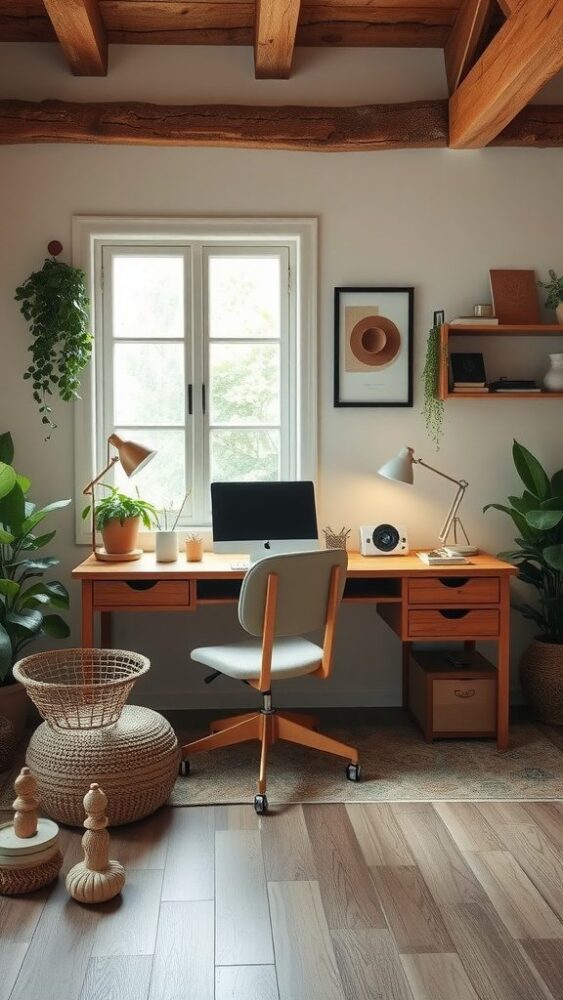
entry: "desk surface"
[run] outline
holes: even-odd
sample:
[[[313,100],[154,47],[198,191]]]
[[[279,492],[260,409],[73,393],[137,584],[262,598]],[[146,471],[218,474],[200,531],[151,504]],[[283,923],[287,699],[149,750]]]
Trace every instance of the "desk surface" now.
[[[158,578],[163,580],[243,578],[244,571],[231,569],[231,562],[245,557],[239,554],[222,555],[206,552],[201,562],[187,562],[181,552],[176,562],[170,563],[156,562],[155,552],[145,552],[139,560],[124,562],[102,562],[91,555],[72,571],[73,578],[84,580]],[[356,552],[349,552],[347,574],[349,578],[376,577],[422,577],[509,576],[517,573],[517,567],[488,554],[472,555],[468,564],[452,566],[427,566],[414,554],[399,556],[383,556],[365,557]]]

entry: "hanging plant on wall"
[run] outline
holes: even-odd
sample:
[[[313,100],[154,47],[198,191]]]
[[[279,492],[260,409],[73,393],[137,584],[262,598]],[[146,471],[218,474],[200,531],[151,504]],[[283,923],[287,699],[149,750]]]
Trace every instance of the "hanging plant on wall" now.
[[[32,273],[24,283],[16,289],[15,299],[21,303],[20,310],[27,321],[33,339],[29,349],[33,358],[22,378],[32,381],[33,397],[38,405],[42,423],[50,430],[56,428],[49,399],[56,393],[65,402],[79,396],[80,375],[90,359],[93,339],[88,329],[89,313],[89,300],[86,293],[86,276],[82,270],[56,260],[55,254],[61,252],[62,246],[54,240],[47,249],[54,255],[45,259],[42,270]]]
[[[425,361],[422,376],[424,392],[423,414],[427,433],[438,451],[440,446],[443,430],[444,402],[439,395],[440,361],[442,349],[440,335],[440,323],[435,321],[428,334]]]

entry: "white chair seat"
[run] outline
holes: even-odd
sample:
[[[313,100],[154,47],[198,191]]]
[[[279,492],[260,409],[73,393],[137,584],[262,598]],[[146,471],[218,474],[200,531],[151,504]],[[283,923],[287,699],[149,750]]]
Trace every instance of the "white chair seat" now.
[[[259,678],[262,652],[262,642],[259,638],[234,644],[196,648],[191,653],[192,659],[226,675],[239,680],[255,680]],[[272,679],[296,677],[313,672],[321,663],[323,652],[321,647],[301,637],[279,638],[274,642],[271,673]]]

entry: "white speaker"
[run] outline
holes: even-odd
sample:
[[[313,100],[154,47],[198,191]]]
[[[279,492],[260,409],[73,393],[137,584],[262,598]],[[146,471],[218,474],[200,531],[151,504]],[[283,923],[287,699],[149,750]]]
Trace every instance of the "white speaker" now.
[[[383,522],[377,525],[360,526],[360,554],[366,556],[405,555],[409,552],[408,545],[407,532],[405,526]]]

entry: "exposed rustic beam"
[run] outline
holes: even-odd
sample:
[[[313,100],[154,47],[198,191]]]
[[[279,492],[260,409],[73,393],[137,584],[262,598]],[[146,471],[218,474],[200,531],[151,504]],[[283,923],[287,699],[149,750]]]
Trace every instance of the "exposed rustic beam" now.
[[[493,0],[463,0],[445,47],[445,60],[448,85],[450,95],[454,92],[472,65],[479,45],[493,11]]]
[[[522,110],[513,120],[493,141],[490,145],[501,146],[536,147],[542,148],[555,147],[563,148],[563,105],[535,105],[531,104]]]
[[[232,105],[166,106],[133,102],[85,104],[54,101],[36,102],[0,100],[0,144],[55,142],[185,146],[207,146],[304,150],[349,151],[443,147],[447,146],[447,101],[433,101],[402,104],[349,107],[269,107]]]
[[[43,0],[46,10],[73,74],[79,76],[105,76],[107,72],[107,37],[97,0]]]
[[[506,17],[510,16],[517,8],[522,2],[526,2],[526,0],[498,0],[498,3],[502,11]],[[535,0],[531,1],[535,3]]]
[[[530,101],[544,84],[563,67],[563,0],[526,0],[508,19],[450,99],[450,145],[454,148],[478,148],[489,144]]]
[[[268,0],[256,0],[254,51],[255,65],[255,78],[260,79],[287,79],[290,75],[301,0],[277,0],[276,4]]]

